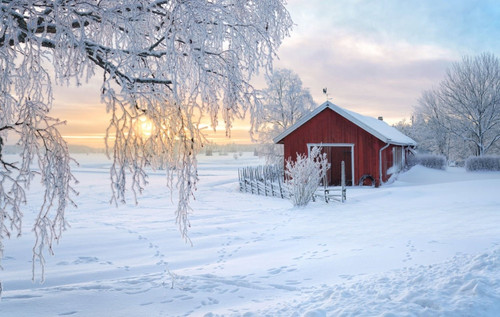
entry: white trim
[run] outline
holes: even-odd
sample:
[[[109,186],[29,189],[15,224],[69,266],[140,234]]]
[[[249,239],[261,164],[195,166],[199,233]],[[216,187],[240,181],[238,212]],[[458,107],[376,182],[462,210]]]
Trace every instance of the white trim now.
[[[313,146],[322,147],[351,147],[351,182],[352,186],[355,186],[354,175],[355,175],[354,154],[354,150],[355,144],[351,143],[307,143],[308,154],[309,156],[310,151]]]
[[[353,147],[356,145],[353,143],[307,143],[307,146],[322,146],[339,147]]]
[[[387,143],[385,146],[379,149],[379,184],[382,185],[384,184],[383,180],[382,161],[382,154],[383,150],[384,150],[390,146],[390,143]]]

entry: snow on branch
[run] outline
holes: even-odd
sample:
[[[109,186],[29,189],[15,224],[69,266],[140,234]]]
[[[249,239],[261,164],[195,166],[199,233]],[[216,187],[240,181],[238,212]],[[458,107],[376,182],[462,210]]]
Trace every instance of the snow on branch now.
[[[448,156],[449,149],[444,150],[443,148],[455,148],[460,147],[470,154],[480,156],[493,152],[500,139],[500,59],[491,53],[484,53],[477,56],[464,56],[460,62],[456,62],[448,69],[445,77],[437,88],[424,92],[419,101],[419,106],[416,110],[416,114],[424,119],[423,123],[428,126],[422,129],[427,130],[434,130],[426,137],[433,143],[437,143],[439,152]]]
[[[290,199],[294,206],[306,206],[312,198],[320,183],[325,176],[327,171],[330,167],[327,158],[326,153],[321,153],[321,147],[313,147],[310,151],[309,156],[302,154],[297,154],[297,157],[295,161],[290,159],[286,161],[285,173],[286,181],[290,194]]]
[[[284,164],[283,147],[273,143],[273,139],[296,122],[303,116],[313,110],[316,106],[308,89],[301,86],[302,82],[299,76],[289,69],[275,69],[271,75],[266,77],[267,88],[262,91],[262,102],[259,116],[255,118],[254,127],[254,132],[258,133],[257,141],[262,145],[259,148],[259,154],[265,157],[268,164]]]
[[[13,232],[21,233],[22,212],[20,206],[26,199],[25,190],[35,175],[30,165],[36,162],[46,194],[34,227],[35,236],[34,259],[43,264],[44,249],[52,253],[52,243],[58,239],[66,224],[64,209],[71,200],[73,176],[69,167],[70,160],[66,144],[58,132],[58,121],[48,116],[52,103],[52,84],[79,84],[89,80],[102,79],[101,99],[111,116],[106,141],[108,154],[113,160],[110,176],[114,203],[124,202],[128,196],[126,188],[130,188],[134,201],[147,183],[146,166],[165,170],[169,187],[178,194],[177,221],[183,237],[187,240],[189,205],[197,184],[197,154],[205,141],[198,124],[204,115],[209,117],[214,128],[222,117],[229,136],[233,120],[242,116],[248,111],[254,117],[259,115],[257,94],[250,82],[251,77],[263,69],[270,73],[277,49],[292,27],[292,22],[282,0],[243,1],[161,0],[44,1],[40,0],[13,0],[0,3],[0,139],[18,138],[23,152],[19,162],[9,162],[0,157],[0,207],[1,219],[0,243]],[[152,128],[148,133],[140,133],[141,120],[150,121]]]

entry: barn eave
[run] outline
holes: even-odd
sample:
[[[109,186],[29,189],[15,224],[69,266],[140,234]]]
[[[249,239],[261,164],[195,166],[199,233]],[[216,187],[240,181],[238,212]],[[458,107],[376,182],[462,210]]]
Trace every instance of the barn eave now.
[[[308,114],[303,117],[298,121],[273,139],[273,142],[277,144],[282,143],[283,139],[301,126],[327,108],[328,108],[355,124],[376,137],[385,143],[400,146],[416,146],[417,144],[415,141],[403,134],[393,127],[382,121],[355,113],[342,108],[328,101],[327,101]]]

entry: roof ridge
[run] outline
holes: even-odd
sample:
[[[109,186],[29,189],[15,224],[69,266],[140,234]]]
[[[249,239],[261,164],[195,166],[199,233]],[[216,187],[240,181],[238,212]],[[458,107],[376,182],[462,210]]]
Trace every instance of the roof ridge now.
[[[330,109],[384,142],[397,145],[416,145],[415,141],[398,130],[385,122],[372,117],[366,116],[343,108],[329,101],[326,101],[308,114],[302,117],[294,124],[285,130],[273,139],[274,143],[278,143],[287,136],[301,126],[327,108]]]

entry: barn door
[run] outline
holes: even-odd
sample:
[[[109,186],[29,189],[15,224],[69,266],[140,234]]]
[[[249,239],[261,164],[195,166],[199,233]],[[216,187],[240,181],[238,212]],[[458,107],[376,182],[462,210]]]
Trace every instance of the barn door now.
[[[331,167],[327,173],[328,186],[341,186],[341,162],[344,161],[345,165],[346,185],[352,185],[352,146],[340,146],[322,145],[322,152],[326,153],[328,161],[331,165]]]

